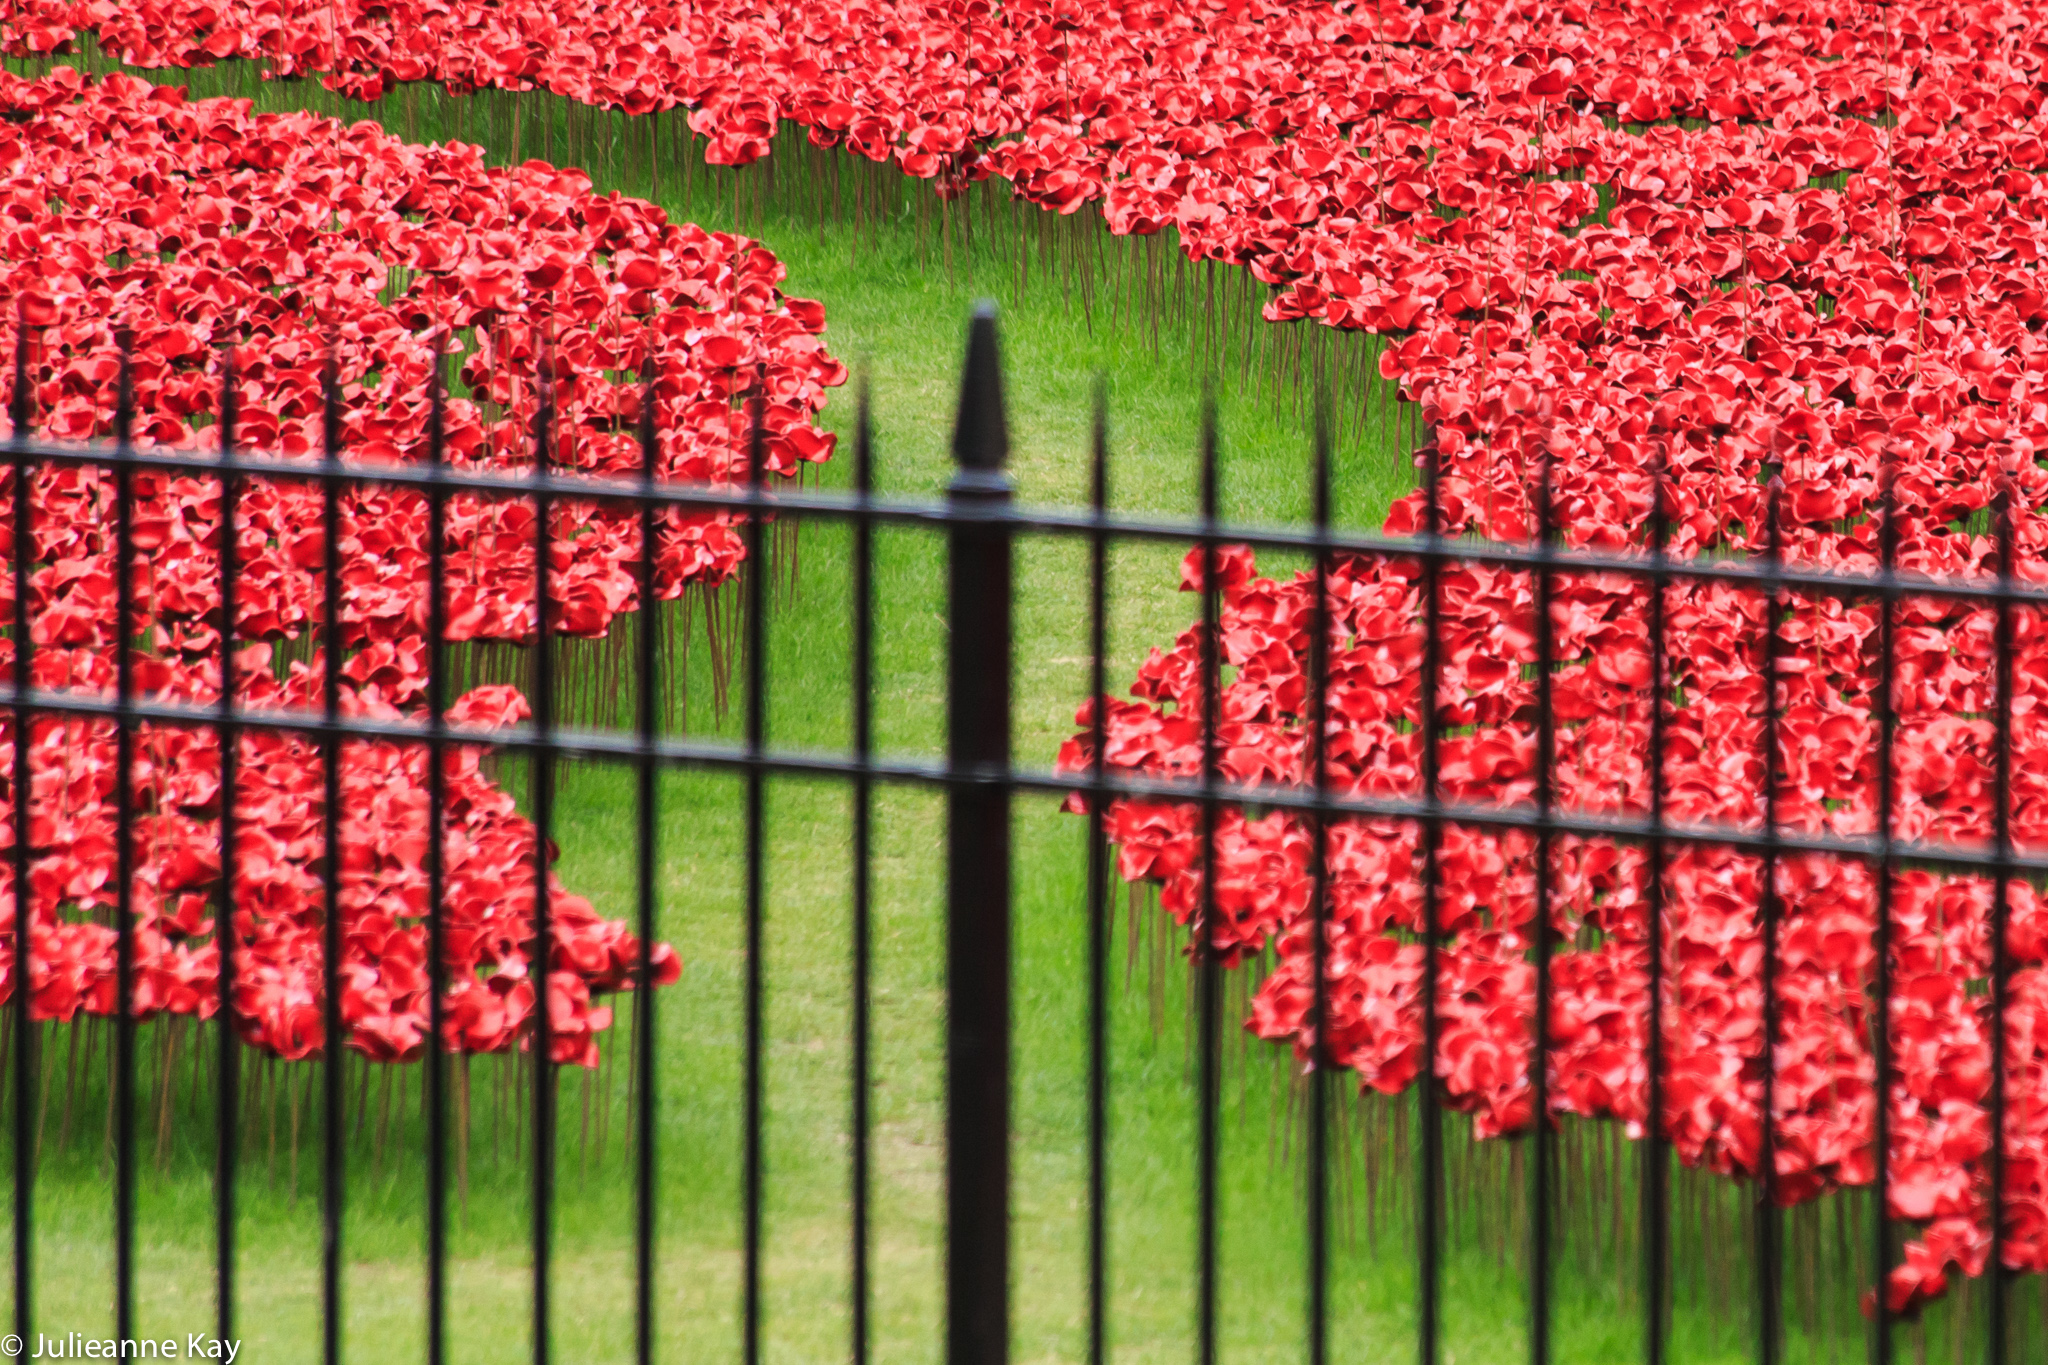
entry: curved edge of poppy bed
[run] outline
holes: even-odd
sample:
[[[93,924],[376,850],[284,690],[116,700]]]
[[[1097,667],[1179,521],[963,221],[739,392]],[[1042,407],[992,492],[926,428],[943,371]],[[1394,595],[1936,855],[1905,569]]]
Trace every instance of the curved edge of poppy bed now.
[[[90,82],[66,68],[34,82],[0,72],[0,309],[28,323],[26,356],[0,338],[0,374],[25,366],[31,430],[61,441],[109,436],[125,349],[141,448],[213,449],[226,365],[233,362],[239,444],[292,456],[321,450],[331,366],[343,459],[426,460],[434,370],[447,380],[442,457],[457,470],[518,472],[543,438],[554,467],[638,477],[642,405],[652,396],[661,479],[718,482],[743,478],[751,423],[761,422],[768,471],[785,478],[833,451],[813,418],[845,371],[823,348],[823,308],[781,293],[782,265],[756,241],[669,223],[664,212],[540,163],[488,169],[474,147],[421,147],[310,115],[258,115],[242,100],[195,101],[123,75]],[[237,736],[234,1010],[245,1040],[286,1060],[323,1053],[321,939],[325,913],[322,750],[314,740],[249,724]],[[427,1031],[425,745],[351,739],[340,744],[344,1045],[377,1062],[416,1060]],[[114,1013],[115,732],[111,723],[41,715],[30,731],[32,1018],[65,1021]],[[210,1016],[218,1009],[221,771],[218,733],[142,723],[133,730],[135,1017]],[[535,830],[483,766],[487,747],[452,743],[445,752],[446,1047],[468,1054],[522,1049],[534,1006]],[[236,690],[244,709],[320,707],[325,696],[323,495],[312,484],[249,475],[237,485]],[[339,692],[345,716],[416,717],[425,699],[429,507],[413,490],[362,486],[336,495],[341,574]],[[221,680],[220,481],[144,472],[132,476],[136,695],[146,700],[217,704]],[[44,465],[31,476],[31,670],[37,688],[111,697],[117,646],[112,475],[93,467]],[[447,498],[443,551],[450,640],[535,644],[535,509],[530,499],[461,494]],[[552,1060],[593,1067],[612,1014],[602,997],[632,987],[640,944],[549,874]],[[603,637],[638,601],[638,513],[562,499],[552,503],[551,623],[561,636]],[[729,581],[746,551],[728,516],[661,512],[652,549],[658,598]],[[456,700],[450,721],[498,728],[527,714],[516,688],[486,685]],[[0,872],[0,998],[15,991],[12,862]],[[656,983],[675,982],[681,965],[669,944],[649,945]],[[0,762],[11,779],[17,734],[0,719]],[[13,619],[14,581],[0,573],[0,618]],[[4,840],[14,832],[11,783],[0,806]],[[11,491],[0,506],[11,547]]]
[[[1780,748],[1780,827],[1817,833],[1867,834],[1876,810],[1876,604],[1792,597],[1781,632],[1779,720],[1765,719],[1761,595],[1723,584],[1667,587],[1666,820],[1754,827],[1762,817],[1765,742]],[[1890,1208],[1920,1229],[1889,1282],[1890,1307],[1907,1312],[1944,1292],[1948,1273],[1982,1274],[1989,1252],[1991,881],[1901,868],[1892,884]],[[1876,878],[1865,861],[1791,852],[1778,857],[1773,1198],[1787,1206],[1875,1179],[1872,1017]],[[1661,1010],[1665,1106],[1659,1127],[1684,1163],[1737,1179],[1756,1180],[1763,1087],[1761,859],[1731,848],[1666,849]],[[1477,1138],[1525,1135],[1532,1125],[1534,836],[1447,825],[1440,854],[1437,1086],[1447,1108],[1470,1114]],[[1641,1138],[1648,1115],[1647,850],[1612,840],[1561,835],[1552,842],[1550,1116],[1617,1121]],[[1370,1090],[1397,1095],[1421,1081],[1423,929],[1418,832],[1409,822],[1334,816],[1327,825],[1326,975],[1332,1060]],[[1644,818],[1649,808],[1648,588],[1636,579],[1558,572],[1553,585],[1554,794],[1558,809]],[[1336,797],[1420,798],[1421,571],[1413,562],[1337,556],[1328,573],[1328,784]],[[1527,571],[1461,564],[1441,574],[1440,797],[1450,802],[1526,804],[1535,786],[1533,586]],[[1233,784],[1305,787],[1313,575],[1262,579],[1246,546],[1219,551],[1218,662],[1237,671],[1218,699],[1218,777]],[[1245,1027],[1313,1064],[1312,822],[1289,811],[1223,808],[1215,823],[1213,950],[1230,966],[1274,952]],[[2048,1267],[2048,893],[2020,880],[2010,885],[2004,1262],[2014,1272]],[[1897,826],[1909,838],[1972,845],[1990,836],[1991,725],[1908,685],[1896,718]],[[1101,761],[1110,771],[1191,781],[1201,775],[1202,627],[1197,623],[1142,665],[1128,700],[1103,697]],[[1200,806],[1119,798],[1102,817],[1123,880],[1159,887],[1159,906],[1185,929],[1199,923],[1204,897]],[[2013,723],[2014,839],[2024,848],[2048,840],[2048,723],[2028,708]],[[1946,642],[1988,632],[1991,607],[1908,598],[1904,610],[1945,658],[1990,687],[1991,654],[1955,659]],[[1096,715],[1085,703],[1059,759],[1063,772],[1091,771]],[[2048,670],[2048,637],[2021,629],[2015,674]],[[1201,590],[1199,551],[1183,563],[1182,588]]]

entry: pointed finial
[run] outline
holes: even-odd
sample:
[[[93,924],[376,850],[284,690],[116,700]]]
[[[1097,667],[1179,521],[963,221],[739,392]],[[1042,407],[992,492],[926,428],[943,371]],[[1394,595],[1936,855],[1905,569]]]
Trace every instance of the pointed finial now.
[[[641,450],[642,478],[650,484],[656,479],[658,460],[658,434],[656,410],[658,373],[656,360],[650,351],[644,369],[638,439]]]
[[[428,459],[430,466],[438,468],[443,462],[445,447],[445,398],[442,365],[444,334],[436,334],[434,341],[434,358],[427,375],[428,423]]]
[[[341,401],[338,361],[334,344],[331,338],[327,347],[322,370],[322,457],[332,461],[338,456],[340,443]]]
[[[963,473],[998,473],[1007,459],[1008,445],[994,301],[984,300],[977,304],[971,321],[952,451]]]
[[[238,377],[235,353],[231,345],[222,349],[221,387],[218,410],[218,436],[220,457],[224,462],[231,458],[235,450],[238,421]]]
[[[25,299],[17,297],[16,338],[13,385],[9,408],[12,437],[17,440],[27,439],[30,412],[28,378],[29,332]]]
[[[114,429],[116,444],[124,448],[132,443],[134,406],[133,365],[133,332],[124,325],[117,333],[117,343],[119,350],[119,372]]]

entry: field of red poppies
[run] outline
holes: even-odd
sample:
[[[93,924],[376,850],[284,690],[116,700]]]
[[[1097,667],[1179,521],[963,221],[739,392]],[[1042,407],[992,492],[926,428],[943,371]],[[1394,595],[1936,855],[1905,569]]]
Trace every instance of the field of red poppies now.
[[[576,470],[638,474],[641,374],[656,370],[664,478],[727,479],[744,460],[745,398],[762,391],[769,468],[786,477],[832,448],[808,420],[844,372],[821,346],[822,309],[779,292],[780,266],[758,243],[673,224],[649,204],[595,195],[582,175],[539,166],[486,171],[473,148],[421,148],[314,117],[256,116],[226,100],[195,104],[125,76],[90,85],[64,69],[36,83],[0,73],[0,193],[7,206],[8,303],[30,324],[26,405],[32,429],[62,440],[111,435],[124,332],[143,446],[211,449],[226,353],[235,355],[240,442],[292,456],[320,450],[328,357],[340,380],[339,441],[352,458],[425,459],[428,373],[439,362],[464,394],[447,404],[446,457],[459,469],[513,469],[532,463],[541,353],[550,356],[551,459]],[[237,1006],[246,1040],[288,1060],[320,1052],[320,757],[317,742],[252,732],[238,754]],[[426,1027],[424,940],[426,752],[415,744],[343,746],[348,1044],[375,1060],[416,1060]],[[63,1021],[115,1010],[112,929],[115,765],[111,725],[46,717],[31,734],[35,1018]],[[219,873],[219,744],[214,734],[146,724],[137,732],[137,1016],[210,1015],[217,1005],[211,892]],[[449,756],[450,1047],[492,1053],[516,1045],[529,1012],[533,831],[467,745]],[[141,475],[135,490],[137,690],[146,699],[205,704],[220,695],[220,488],[217,479]],[[418,493],[366,488],[341,497],[343,712],[377,718],[416,712],[425,695],[426,503]],[[317,486],[256,478],[238,496],[237,688],[248,706],[320,706],[327,660],[309,646],[321,622],[322,499]],[[32,668],[39,686],[111,692],[117,646],[110,474],[46,467],[33,480]],[[449,638],[530,644],[536,634],[532,503],[460,496],[447,509]],[[553,625],[564,636],[599,637],[637,604],[638,516],[571,503],[554,507]],[[630,985],[634,937],[557,886],[550,977],[556,1061],[593,1065],[611,1012],[598,999]],[[720,516],[669,513],[657,530],[656,590],[668,598],[731,578],[744,554],[740,535]],[[499,726],[527,714],[516,690],[490,685],[455,702],[456,723]],[[658,978],[675,979],[673,951],[655,949]],[[14,989],[9,930],[0,979]]]
[[[1879,487],[1893,469],[1901,566],[1945,578],[1993,570],[1992,509],[2011,504],[2018,576],[2042,578],[2043,443],[2048,46],[2020,3],[1496,6],[1152,0],[1107,10],[1071,3],[516,5],[17,1],[0,32],[10,55],[61,54],[79,40],[136,67],[245,60],[367,100],[420,81],[454,92],[539,90],[641,120],[656,156],[678,110],[714,165],[758,160],[783,122],[956,196],[993,177],[1030,203],[1138,236],[1171,231],[1188,260],[1242,267],[1261,287],[1268,321],[1379,334],[1382,368],[1434,429],[1450,531],[1504,541],[1530,537],[1535,476],[1554,467],[1554,514],[1568,544],[1615,551],[1644,544],[1660,468],[1673,554],[1718,557],[1777,543],[1802,566],[1873,568]],[[569,459],[598,470],[630,458],[631,379],[652,356],[679,378],[665,440],[675,478],[730,475],[738,382],[765,362],[781,473],[830,450],[807,422],[840,372],[818,345],[818,312],[780,297],[767,249],[675,227],[535,162],[510,171],[356,128],[279,127],[129,86],[9,83],[6,294],[51,311],[37,367],[37,422],[73,436],[104,428],[113,309],[138,309],[165,441],[204,441],[203,353],[228,338],[251,349],[247,408],[285,449],[310,449],[322,338],[342,336],[354,444],[416,454],[419,380],[437,348],[463,351],[467,459],[516,464],[536,397],[524,381],[544,343],[564,358]],[[1585,811],[1642,811],[1650,704],[1666,697],[1673,816],[1757,824],[1770,745],[1780,780],[1768,803],[1785,830],[1874,830],[1878,606],[1701,584],[1666,596],[1671,677],[1649,678],[1644,589],[1625,580],[1566,574],[1556,586],[1558,796]],[[1889,1289],[1903,1309],[1986,1267],[1990,1238],[1989,884],[1908,869],[1893,892],[1892,1213],[1921,1227]],[[1787,1205],[1873,1180],[1872,877],[1860,863],[1781,859],[1774,1193]],[[1759,862],[1729,851],[1674,857],[1667,886],[1666,1129],[1688,1164],[1755,1180],[1763,1078]],[[1485,1136],[1529,1127],[1531,844],[1469,831],[1447,843],[1441,1085]],[[1641,850],[1565,840],[1558,849],[1552,1107],[1643,1128],[1647,1021]],[[1896,627],[1897,834],[1980,844],[1993,830],[1992,612],[1911,597]],[[1399,1093],[1420,1070],[1419,898],[1412,831],[1353,821],[1332,828],[1334,1046],[1366,1086]],[[1445,685],[1427,718],[1442,728],[1446,797],[1526,801],[1534,786],[1533,588],[1526,575],[1474,566],[1443,579]],[[1411,565],[1354,559],[1332,576],[1332,765],[1340,788],[1416,793],[1420,597]],[[1302,782],[1309,588],[1226,555],[1224,771],[1244,782]],[[1224,820],[1217,892],[1234,958],[1279,961],[1259,990],[1249,1026],[1301,1051],[1309,972],[1306,827],[1282,814]],[[2048,906],[2024,883],[2011,898],[2004,1264],[2048,1271]],[[1102,698],[1112,766],[1184,776],[1199,763],[1199,627],[1160,648],[1125,700]],[[363,706],[416,703],[418,548],[366,545],[347,673]],[[50,619],[75,598],[77,677],[104,685],[104,489],[51,487]],[[1200,900],[1193,812],[1135,801],[1112,812],[1122,871],[1185,923]],[[530,635],[533,572],[512,504],[465,522],[475,639]],[[576,552],[555,580],[588,634],[632,607],[633,527],[565,508]],[[2017,619],[2010,828],[2022,848],[2041,841],[2048,756],[2035,702],[2048,678],[2032,612]],[[165,582],[161,684],[205,693],[205,589]],[[271,616],[240,627],[252,642],[306,626],[312,573],[252,524],[245,556],[273,555]],[[720,581],[738,562],[729,527],[674,523],[664,582]],[[204,489],[158,514],[206,583]],[[54,201],[119,205],[89,239]],[[531,835],[499,796],[503,867]],[[154,892],[195,907],[204,866]],[[136,129],[149,171],[113,170]],[[1396,503],[1387,530],[1417,529],[1414,497]],[[398,872],[363,868],[366,904]],[[262,687],[318,687],[305,666]]]

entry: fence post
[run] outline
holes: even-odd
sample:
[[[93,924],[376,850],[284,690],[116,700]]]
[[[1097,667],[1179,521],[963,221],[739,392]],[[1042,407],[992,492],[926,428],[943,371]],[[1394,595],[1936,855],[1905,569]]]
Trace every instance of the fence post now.
[[[949,490],[949,766],[955,777],[948,796],[947,1099],[947,1365],[1005,1365],[1008,1347],[1008,1132],[1010,1049],[1010,860],[1011,534],[1001,519],[1012,495],[1004,470],[1007,442],[993,304],[982,302],[971,322],[954,442],[957,469]]]

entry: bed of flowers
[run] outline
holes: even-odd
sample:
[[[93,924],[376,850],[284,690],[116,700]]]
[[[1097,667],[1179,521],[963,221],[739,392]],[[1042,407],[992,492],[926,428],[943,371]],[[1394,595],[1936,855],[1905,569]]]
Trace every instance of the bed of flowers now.
[[[782,267],[759,243],[672,223],[647,203],[593,193],[586,178],[537,163],[487,170],[476,147],[408,147],[367,124],[251,113],[246,101],[196,101],[125,76],[92,83],[63,68],[37,82],[0,74],[0,308],[27,321],[30,429],[64,441],[111,435],[125,331],[142,447],[212,450],[225,354],[236,358],[239,445],[293,457],[321,449],[325,369],[338,369],[343,458],[384,463],[426,459],[430,376],[436,364],[461,381],[446,406],[446,459],[465,470],[530,468],[546,370],[552,461],[571,470],[638,475],[642,375],[655,373],[662,478],[741,478],[751,397],[762,394],[768,465],[783,477],[832,450],[810,419],[845,371],[823,351],[820,306],[781,294]],[[287,1060],[322,1051],[323,757],[315,740],[250,728],[238,740],[234,1009],[247,1041]],[[364,741],[343,744],[340,818],[346,1045],[377,1061],[416,1060],[428,1026],[425,941],[428,756],[423,745]],[[113,1013],[117,748],[110,724],[40,716],[31,730],[32,1017],[61,1021]],[[209,1017],[216,1009],[221,765],[216,733],[144,723],[134,738],[136,1015]],[[446,754],[447,1045],[474,1054],[523,1047],[531,1011],[535,830],[482,766],[485,745],[458,744]],[[310,483],[249,477],[237,495],[236,689],[246,707],[318,708],[324,702],[322,493]],[[221,695],[220,481],[143,473],[134,476],[134,685],[142,697],[206,706]],[[340,706],[352,716],[417,716],[424,701],[429,509],[419,493],[365,486],[340,496]],[[113,694],[118,646],[112,473],[47,465],[32,477],[32,665],[37,686]],[[533,502],[459,495],[446,506],[446,607],[452,640],[533,643],[536,634]],[[548,994],[555,1061],[595,1066],[610,993],[629,988],[640,945],[551,874]],[[638,603],[638,514],[565,500],[553,506],[552,622],[563,635],[599,637]],[[723,516],[672,513],[657,525],[656,587],[663,598],[730,578],[745,555],[742,538]],[[451,721],[488,730],[524,719],[528,704],[513,687],[480,686],[453,702]],[[0,993],[14,991],[12,862],[0,867]],[[680,964],[668,944],[651,947],[657,981],[674,981]],[[0,726],[0,770],[15,771],[12,720]],[[13,619],[13,578],[0,573],[0,619]],[[0,373],[13,374],[16,336],[7,328]],[[11,556],[12,503],[0,507]]]
[[[1473,83],[1437,105],[1425,87],[1367,152],[1347,224],[1326,192],[1295,232],[1231,210],[1190,219],[1186,199],[1150,201],[1177,218],[1191,250],[1236,250],[1276,287],[1269,318],[1307,317],[1399,335],[1385,366],[1424,406],[1439,445],[1448,532],[1519,541],[1533,533],[1532,483],[1548,463],[1561,538],[1579,548],[1641,545],[1660,465],[1675,555],[1755,550],[1774,519],[1789,557],[1813,567],[1874,568],[1882,470],[1896,464],[1901,565],[1934,576],[1983,575],[1996,552],[1986,515],[2002,492],[2013,500],[2020,576],[2041,579],[2042,375],[2040,54],[2012,36],[2015,11],[1943,5],[1853,27],[1850,13],[1672,15],[1618,50],[1583,47],[1595,25],[1477,34],[1462,52],[1411,40],[1393,66],[1454,62]],[[1869,833],[1876,824],[1877,605],[1792,596],[1774,618],[1761,596],[1703,585],[1668,594],[1669,808],[1677,819],[1753,824],[1762,818],[1766,746],[1776,745],[1780,828]],[[1421,723],[1442,726],[1445,798],[1526,802],[1534,787],[1533,587],[1527,575],[1472,566],[1442,580],[1444,688],[1426,713],[1419,696],[1419,573],[1409,564],[1346,560],[1332,579],[1331,773],[1338,790],[1416,795]],[[1923,1227],[1888,1286],[1893,1308],[1912,1309],[1989,1256],[1989,882],[1905,871],[1893,890],[1892,1212]],[[1871,979],[1875,881],[1863,864],[1794,856],[1780,861],[1773,1194],[1787,1205],[1875,1177]],[[1755,1179],[1763,1098],[1761,862],[1723,850],[1675,853],[1667,873],[1664,1128],[1687,1163]],[[1463,829],[1445,845],[1438,1084],[1484,1136],[1531,1125],[1533,843]],[[1648,1023],[1642,850],[1566,839],[1555,850],[1551,1110],[1644,1127]],[[1331,1047],[1371,1087],[1395,1093],[1422,1067],[1420,891],[1412,829],[1348,821],[1332,829]],[[1972,843],[1992,833],[1992,612],[1910,598],[1897,625],[1898,834]],[[1646,810],[1650,680],[1645,589],[1620,578],[1565,576],[1555,600],[1558,800],[1581,811]],[[1223,768],[1234,780],[1303,782],[1311,581],[1271,582],[1238,553],[1225,559]],[[1306,1055],[1312,966],[1306,825],[1275,814],[1225,820],[1216,889],[1223,945],[1236,957],[1277,948],[1250,1026]],[[2034,887],[2016,885],[2011,903],[2004,1263],[2048,1270],[2048,920]],[[1199,627],[1152,656],[1127,701],[1103,700],[1111,766],[1189,776],[1199,769]],[[1196,811],[1128,802],[1109,812],[1124,876],[1160,883],[1165,909],[1189,923],[1201,898]],[[2023,847],[2044,838],[2039,627],[2019,613],[2012,828]],[[1767,722],[1768,627],[1775,618],[1782,650]],[[1419,494],[1394,507],[1388,531],[1419,528]],[[1607,127],[1679,116],[1706,126]],[[1075,768],[1091,759],[1084,737],[1062,755]]]
[[[1100,212],[1114,233],[1174,231],[1189,258],[1239,264],[1270,288],[1267,318],[1371,330],[1390,339],[1381,364],[1436,431],[1449,531],[1512,541],[1531,534],[1531,480],[1549,452],[1561,536],[1576,547],[1641,545],[1660,466],[1675,555],[1753,550],[1775,507],[1786,554],[1811,566],[1871,567],[1880,470],[1897,464],[1901,563],[1930,575],[1983,574],[1994,551],[1984,516],[2003,489],[2014,501],[2019,574],[2042,577],[2044,239],[2044,49],[2033,10],[2012,0],[1596,5],[1150,0],[1104,9],[1069,2],[653,5],[29,3],[0,32],[12,52],[55,52],[86,28],[123,61],[173,66],[246,56],[368,98],[402,81],[550,91],[635,114],[682,107],[720,164],[758,159],[781,120],[955,193],[991,175],[1059,213]],[[1766,730],[1767,606],[1737,591],[1700,586],[1671,592],[1671,801],[1675,815],[1741,822],[1761,819],[1765,744],[1779,748],[1776,814],[1788,829],[1874,827],[1875,607],[1793,597],[1778,616],[1777,723]],[[1909,870],[1895,890],[1893,1213],[1925,1226],[1889,1286],[1897,1307],[1916,1305],[1988,1257],[1988,886]],[[1873,1179],[1874,1072],[1867,1043],[1873,886],[1857,865],[1787,857],[1775,1067],[1776,1197],[1788,1203]],[[1700,851],[1670,867],[1667,1127],[1685,1161],[1755,1178],[1763,1072],[1756,860]],[[1437,1080],[1486,1134],[1528,1127],[1530,847],[1466,832],[1446,846],[1444,1041]],[[1558,849],[1555,1108],[1644,1122],[1642,854],[1567,840]],[[1898,624],[1899,833],[1979,840],[1991,829],[1991,616],[1984,610],[1914,599]],[[1411,834],[1352,821],[1334,828],[1333,1045],[1369,1086],[1396,1092],[1419,1070],[1418,905]],[[1426,719],[1444,727],[1446,795],[1516,801],[1532,791],[1531,588],[1526,576],[1472,567],[1444,578],[1445,679]],[[1559,798],[1586,809],[1641,808],[1650,693],[1641,588],[1581,575],[1558,584]],[[1332,581],[1337,698],[1328,745],[1340,787],[1414,793],[1418,600],[1412,566],[1344,562]],[[1225,770],[1242,780],[1301,782],[1305,584],[1261,579],[1247,554],[1227,560]],[[1223,823],[1222,933],[1236,958],[1279,950],[1251,1027],[1301,1047],[1307,957],[1305,829],[1274,814]],[[2013,896],[2005,1262],[2048,1270],[2048,982],[2039,899],[2023,886]],[[1184,773],[1193,762],[1197,635],[1185,634],[1143,669],[1132,701],[1104,699],[1114,766]],[[1161,883],[1165,907],[1185,920],[1198,900],[1189,811],[1131,803],[1110,813],[1125,876]],[[2014,834],[2025,845],[2042,838],[2041,645],[2022,612],[2013,740]],[[1390,532],[1417,527],[1412,498],[1393,508]]]

